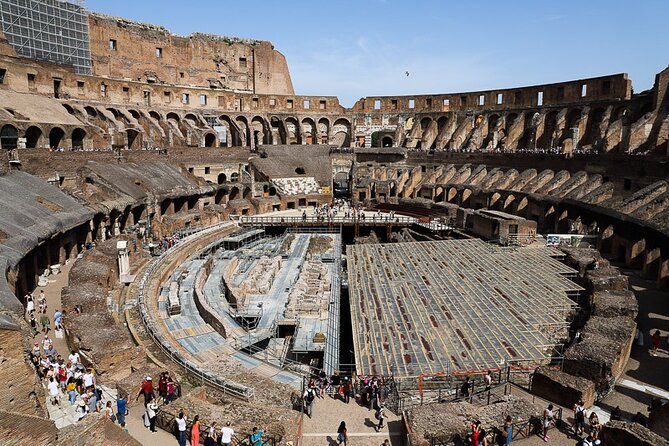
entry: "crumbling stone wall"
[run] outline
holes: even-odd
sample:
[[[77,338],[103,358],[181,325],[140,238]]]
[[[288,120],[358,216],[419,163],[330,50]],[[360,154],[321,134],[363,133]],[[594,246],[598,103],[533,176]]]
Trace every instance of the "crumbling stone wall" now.
[[[610,421],[603,426],[600,436],[603,445],[644,446],[669,446],[669,440],[658,435],[637,423],[631,423],[619,421]]]
[[[579,401],[583,401],[587,407],[592,406],[595,401],[596,391],[594,382],[588,379],[566,373],[547,366],[543,366],[536,369],[532,378],[532,393],[561,405],[561,406],[570,408]]]

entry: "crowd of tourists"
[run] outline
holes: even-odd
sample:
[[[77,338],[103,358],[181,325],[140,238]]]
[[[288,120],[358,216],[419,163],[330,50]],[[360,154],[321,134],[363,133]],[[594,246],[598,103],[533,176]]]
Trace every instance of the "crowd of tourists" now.
[[[313,213],[310,217],[305,209],[302,213],[302,221],[307,221],[311,216],[320,222],[329,221],[331,222],[337,219],[367,222],[367,219],[374,222],[393,221],[395,218],[395,212],[391,211],[387,213],[383,213],[379,210],[371,215],[366,215],[364,206],[361,204],[354,206],[350,200],[336,199],[333,204],[317,204],[314,208]]]

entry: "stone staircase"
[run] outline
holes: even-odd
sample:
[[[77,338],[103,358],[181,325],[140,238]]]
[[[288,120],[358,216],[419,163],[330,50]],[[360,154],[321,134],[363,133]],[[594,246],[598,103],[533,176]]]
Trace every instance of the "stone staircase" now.
[[[60,429],[70,425],[75,424],[79,421],[79,415],[76,411],[78,400],[74,405],[70,405],[67,395],[61,392],[60,397],[60,405],[53,405],[48,396],[48,391],[46,391],[47,395],[47,399],[44,406],[48,409],[49,419],[53,420],[57,428]],[[106,386],[102,385],[98,387],[102,388],[103,398],[100,407],[104,408],[107,402],[112,400],[114,411],[116,411],[116,405],[117,391]]]

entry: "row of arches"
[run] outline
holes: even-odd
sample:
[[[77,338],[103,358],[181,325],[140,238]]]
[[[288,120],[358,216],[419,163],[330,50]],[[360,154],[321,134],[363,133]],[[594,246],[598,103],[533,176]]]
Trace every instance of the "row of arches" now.
[[[25,148],[31,149],[43,146],[46,141],[46,137],[48,137],[48,145],[51,149],[60,147],[66,137],[66,131],[60,127],[52,127],[45,136],[45,132],[38,126],[29,126],[25,131],[20,132],[18,128],[11,124],[5,124],[0,130],[0,148],[7,150],[12,150],[18,148],[19,144],[19,138],[25,138]],[[83,149],[85,139],[87,135],[86,130],[76,127],[69,134],[72,149]]]

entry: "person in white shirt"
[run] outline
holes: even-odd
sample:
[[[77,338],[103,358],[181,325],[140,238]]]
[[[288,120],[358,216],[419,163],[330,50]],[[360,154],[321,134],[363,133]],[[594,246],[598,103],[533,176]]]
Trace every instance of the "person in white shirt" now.
[[[176,421],[179,437],[179,446],[186,446],[187,421],[186,416],[182,410],[178,415],[175,421]]]
[[[68,359],[71,363],[74,366],[78,365],[80,358],[80,357],[79,353],[78,353],[73,350],[69,356]]]
[[[221,444],[224,446],[228,446],[231,444],[233,435],[234,435],[234,430],[230,427],[231,423],[230,421],[227,421],[225,426],[221,429]]]
[[[51,377],[48,386],[49,393],[52,400],[52,404],[55,405],[59,405],[59,398],[58,400],[59,392],[59,388],[57,380],[53,377]]]
[[[84,387],[88,389],[89,388],[94,386],[95,380],[92,372],[91,369],[88,369],[87,373],[83,375],[83,377]]]

